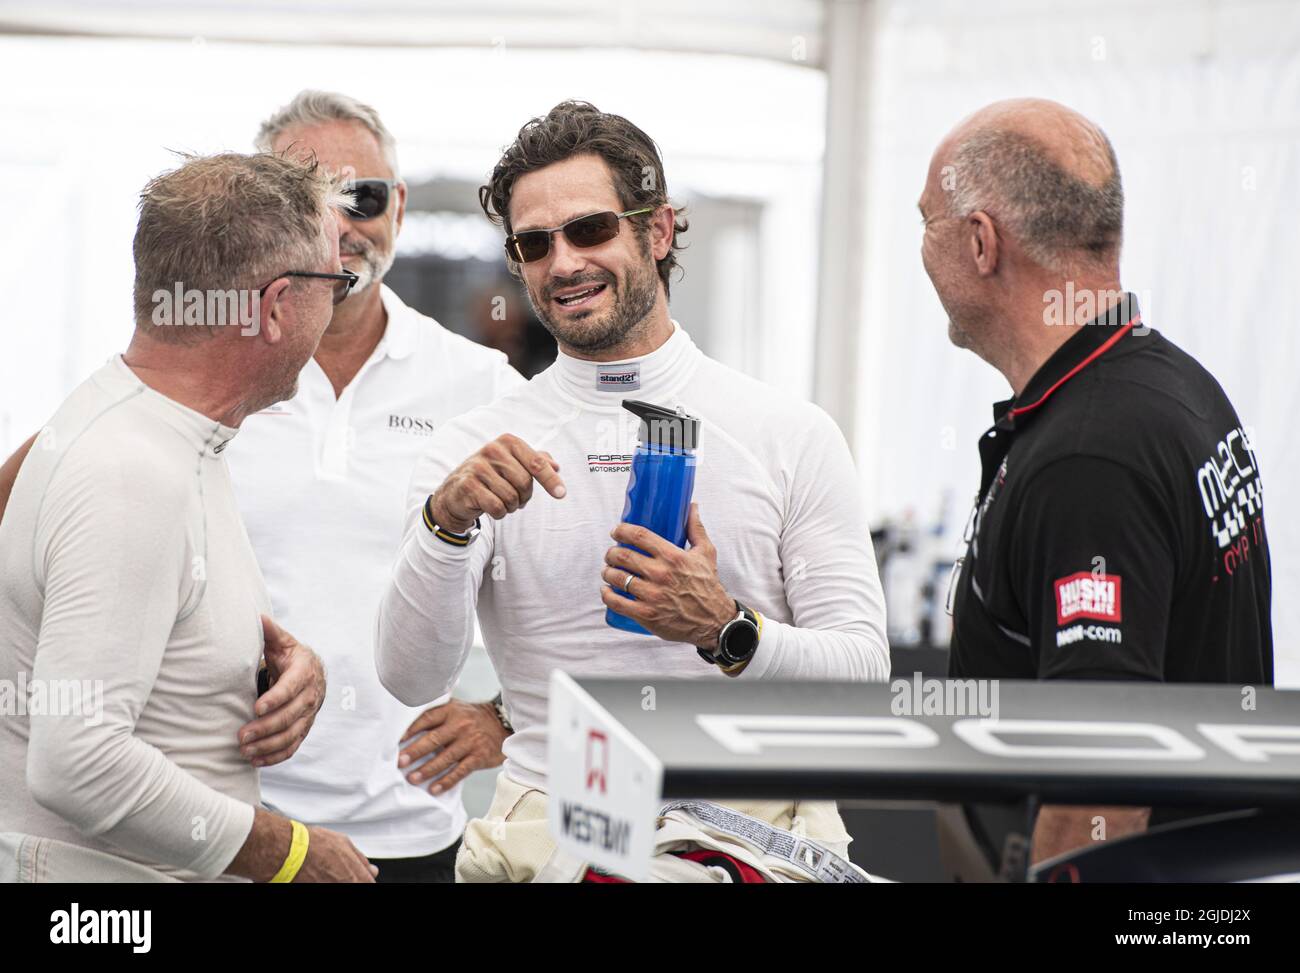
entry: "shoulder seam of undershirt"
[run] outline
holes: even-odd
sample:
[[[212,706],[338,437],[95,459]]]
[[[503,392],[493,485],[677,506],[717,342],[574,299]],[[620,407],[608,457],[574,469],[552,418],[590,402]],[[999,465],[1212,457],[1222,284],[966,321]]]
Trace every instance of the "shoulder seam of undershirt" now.
[[[48,485],[53,482],[59,469],[74,447],[98,422],[115,409],[143,395],[144,387],[130,389],[118,399],[106,405],[86,423],[68,444],[56,461],[46,481],[47,489],[43,494],[33,520],[33,530],[38,529],[48,494]],[[43,579],[43,573],[38,571],[36,561],[38,550],[37,544],[33,544],[32,551],[33,579],[37,581],[37,588],[43,600],[45,595]],[[199,595],[193,599],[194,605],[182,615],[178,615],[177,621],[181,621],[195,610],[201,601],[206,588],[206,580],[202,580],[195,588]],[[203,518],[204,528],[204,555],[206,561],[206,514]]]
[[[49,485],[53,483],[62,464],[82,437],[108,413],[143,393],[142,387],[129,391],[119,399],[111,402],[102,408],[100,412],[93,416],[73,438],[57,459],[46,481],[46,488],[43,492],[33,520],[33,530],[38,530],[49,493]],[[37,570],[36,560],[39,547],[33,543],[32,552],[33,579],[41,579],[44,575]],[[44,597],[43,580],[37,585],[43,600]]]

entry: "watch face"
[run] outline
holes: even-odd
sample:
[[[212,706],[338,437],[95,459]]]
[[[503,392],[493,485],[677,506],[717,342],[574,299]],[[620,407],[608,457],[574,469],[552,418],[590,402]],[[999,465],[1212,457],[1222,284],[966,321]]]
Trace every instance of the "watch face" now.
[[[727,660],[730,665],[746,661],[751,657],[756,648],[758,633],[756,626],[746,618],[735,620],[728,626],[720,640],[721,653]]]

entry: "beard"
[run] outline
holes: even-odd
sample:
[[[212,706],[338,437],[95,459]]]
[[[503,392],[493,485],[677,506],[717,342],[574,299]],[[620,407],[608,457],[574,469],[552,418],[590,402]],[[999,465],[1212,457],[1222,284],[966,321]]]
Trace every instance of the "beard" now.
[[[600,352],[624,343],[630,335],[651,313],[657,300],[658,278],[653,261],[648,260],[624,273],[620,280],[608,271],[548,280],[541,300],[537,299],[530,288],[526,288],[530,304],[535,314],[558,343],[585,354]],[[592,283],[605,284],[613,299],[612,306],[603,312],[587,311],[564,316],[553,315],[551,296],[556,290]],[[649,257],[648,246],[644,254]]]
[[[373,285],[382,281],[391,268],[395,258],[395,240],[390,240],[389,246],[382,250],[371,240],[359,234],[350,233],[340,238],[340,259],[343,260],[350,256],[355,256],[360,259],[360,266],[348,268],[358,275],[358,280],[349,294],[349,299]]]
[[[297,395],[299,380],[299,373],[286,377],[282,377],[277,386],[269,396],[270,400],[263,408],[267,407],[276,403],[293,399]]]
[[[960,349],[973,351],[978,354],[978,340],[988,329],[988,314],[987,310],[965,298],[961,292],[953,288],[941,288],[936,286],[935,291],[948,318],[948,337],[952,345]]]
[[[315,345],[302,342],[295,342],[293,347],[286,350],[284,357],[280,358],[272,368],[264,384],[263,402],[259,404],[258,409],[265,408],[276,403],[293,399],[298,392],[300,373],[315,352]]]
[[[258,385],[256,411],[277,403],[293,399],[298,391],[301,372],[314,355],[321,339],[332,319],[332,307],[329,303],[313,308],[300,303],[294,327],[285,331],[285,340],[278,345],[279,353],[268,366]]]
[[[246,414],[250,415],[276,404],[293,399],[297,394],[299,377],[298,372],[291,372],[282,365],[277,365],[272,373],[259,383],[257,391],[250,395],[245,403]]]
[[[972,350],[971,323],[977,321],[981,313],[979,309],[971,307],[962,297],[961,282],[950,272],[938,272],[951,265],[946,261],[937,260],[922,246],[922,263],[937,298],[947,317],[947,332],[950,343],[958,349]]]
[[[950,302],[944,304],[948,314],[948,337],[953,346],[972,353],[983,360],[996,366],[1001,342],[999,320],[989,309],[967,301]]]
[[[970,349],[970,339],[967,333],[958,325],[954,319],[950,317],[948,323],[948,336],[951,344],[960,349]]]

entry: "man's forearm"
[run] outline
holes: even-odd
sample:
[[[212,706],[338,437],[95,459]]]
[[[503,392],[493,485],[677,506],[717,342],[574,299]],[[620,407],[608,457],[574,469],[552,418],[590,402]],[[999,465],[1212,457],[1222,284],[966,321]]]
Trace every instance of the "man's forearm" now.
[[[865,630],[845,630],[802,628],[765,618],[762,636],[754,656],[746,670],[751,678],[758,675],[765,679],[818,679],[852,681],[887,681],[890,673],[889,651],[882,634],[864,626]]]
[[[483,564],[479,546],[486,540],[482,537],[467,549],[447,545],[418,524],[408,537],[399,556],[390,585],[381,602],[376,623],[375,659],[380,682],[397,698],[408,705],[424,705],[445,694],[454,683],[472,644],[474,628],[473,616]]]
[[[228,867],[225,873],[249,879],[255,882],[268,882],[276,875],[287,858],[292,838],[292,825],[288,819],[259,808],[255,808],[254,821],[248,837]]]
[[[1149,822],[1150,807],[1112,806],[1083,807],[1060,805],[1043,805],[1034,828],[1032,862],[1036,864],[1069,852],[1093,846],[1099,842],[1145,831]]]

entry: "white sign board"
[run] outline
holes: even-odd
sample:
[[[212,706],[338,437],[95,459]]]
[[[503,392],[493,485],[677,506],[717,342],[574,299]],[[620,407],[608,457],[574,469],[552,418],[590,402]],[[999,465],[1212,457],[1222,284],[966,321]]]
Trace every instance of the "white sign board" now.
[[[550,684],[548,742],[548,822],[551,835],[565,852],[607,871],[635,881],[648,879],[658,809],[661,805],[662,763],[567,675],[555,669]]]

